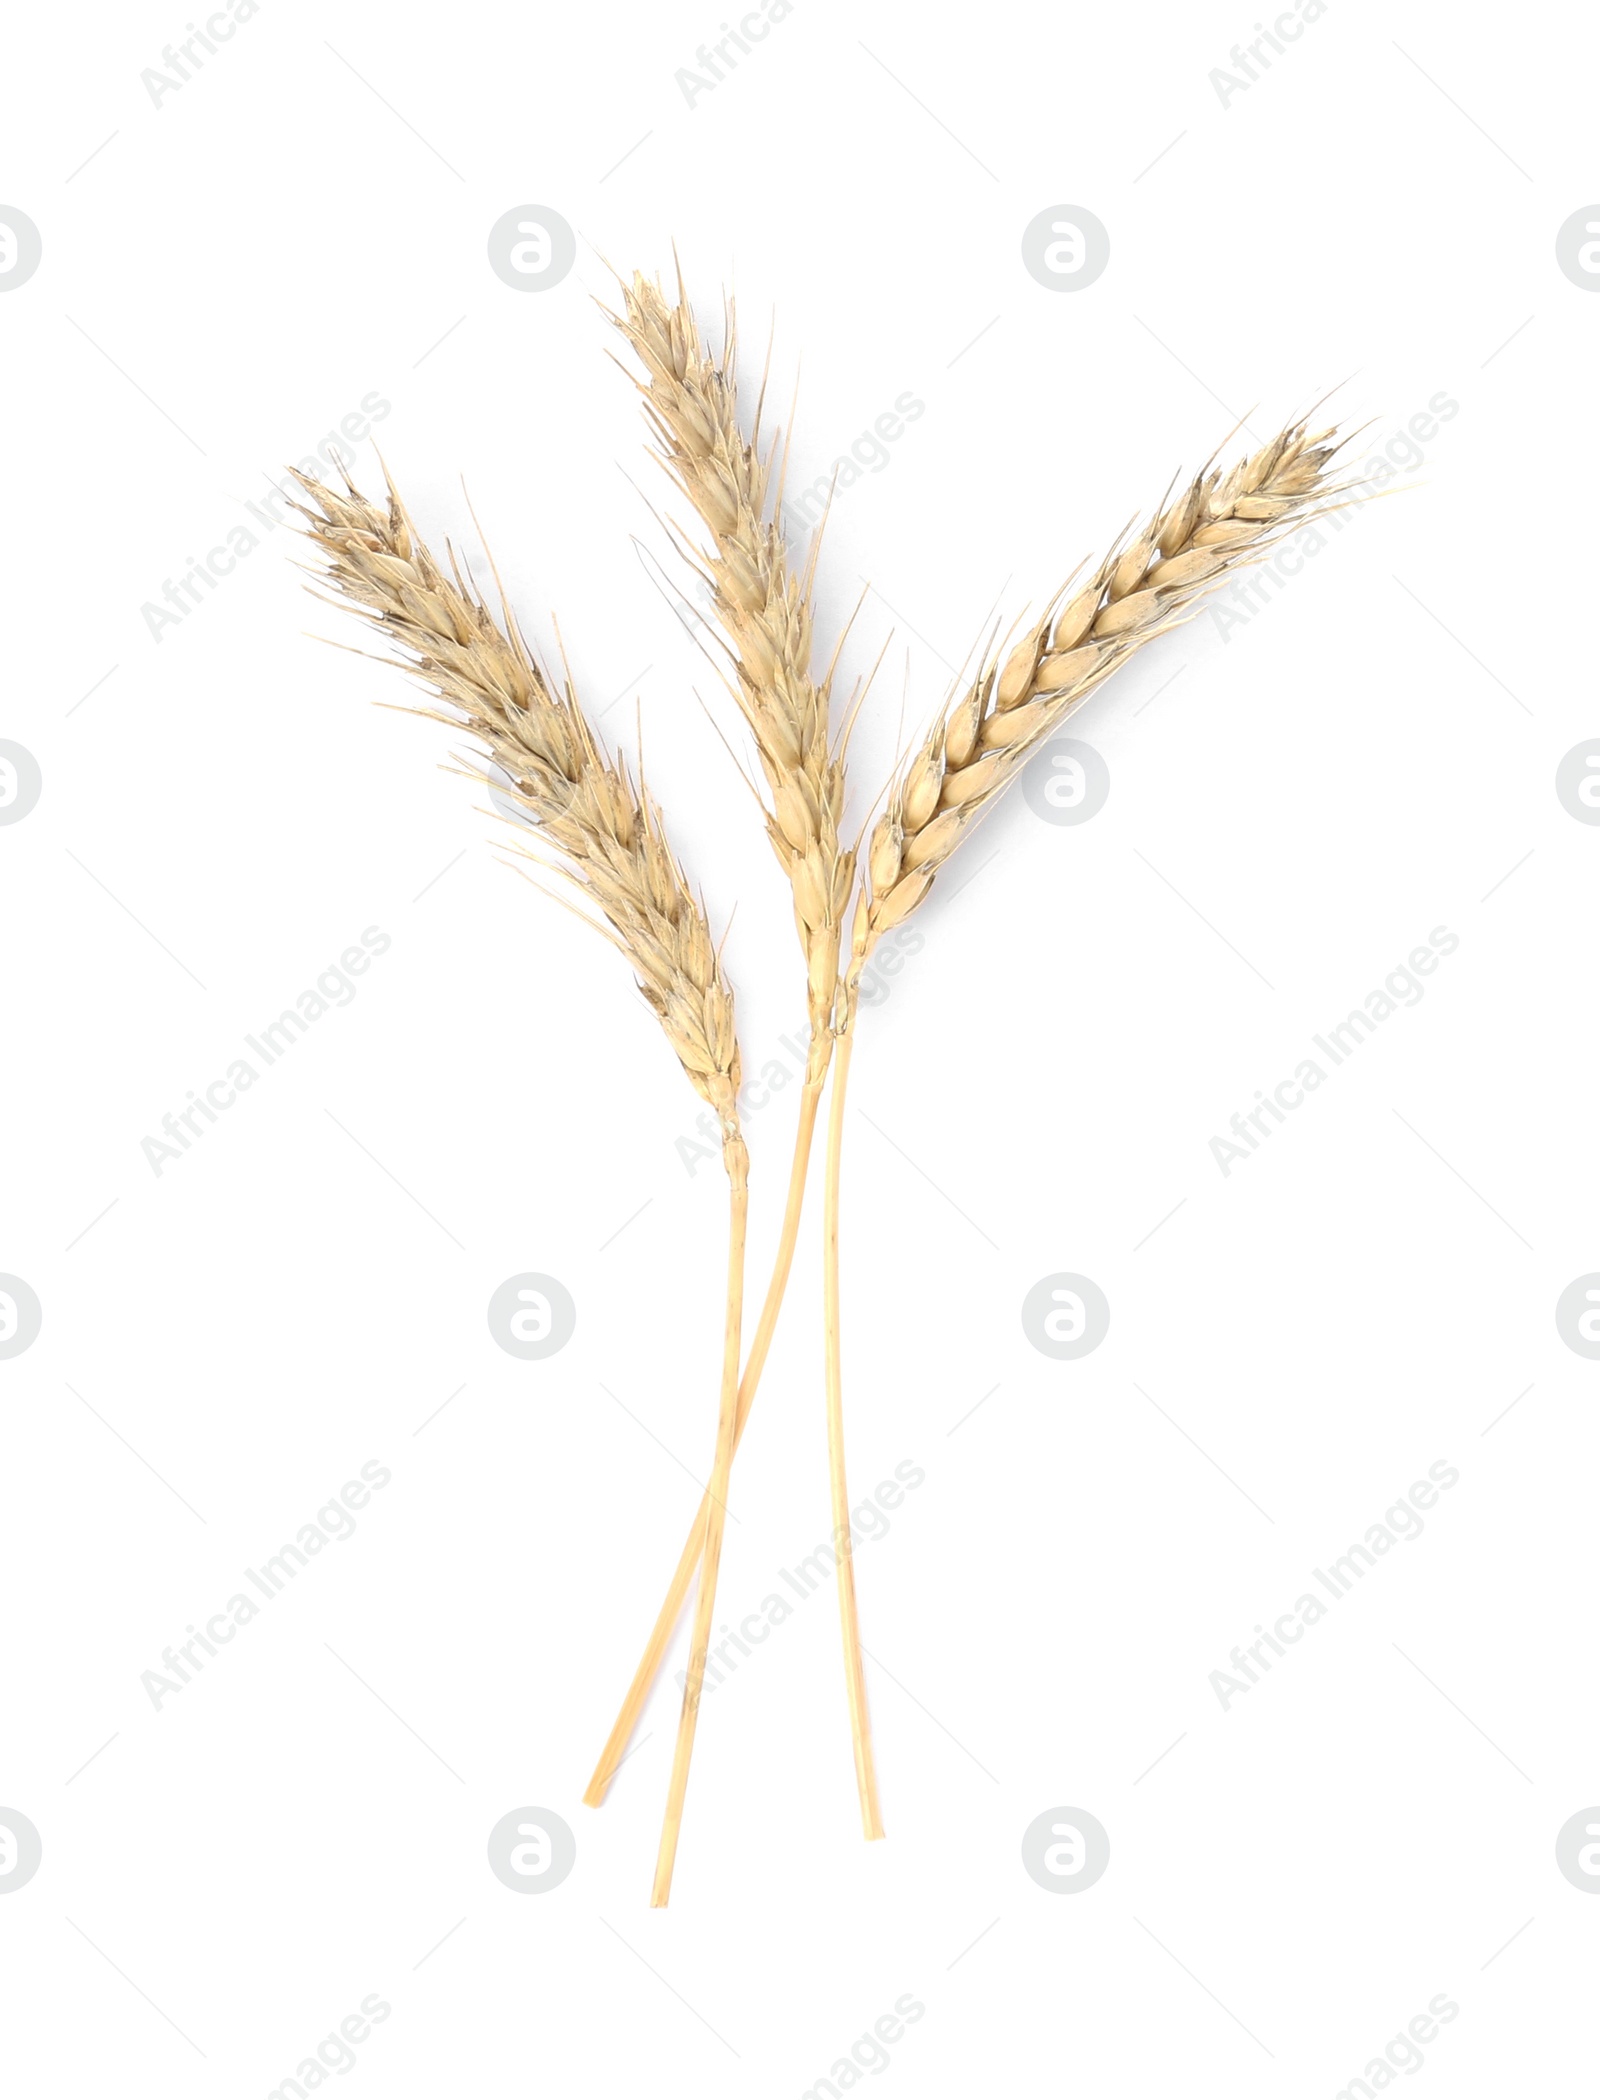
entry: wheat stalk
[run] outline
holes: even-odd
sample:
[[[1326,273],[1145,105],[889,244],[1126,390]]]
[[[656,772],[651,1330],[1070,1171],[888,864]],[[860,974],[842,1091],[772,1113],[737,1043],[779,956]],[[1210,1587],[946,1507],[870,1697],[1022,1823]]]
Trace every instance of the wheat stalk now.
[[[473,768],[557,854],[556,868],[602,916],[596,925],[624,955],[693,1086],[718,1115],[730,1202],[728,1278],[718,1428],[706,1512],[690,1661],[652,1895],[653,1905],[668,1901],[710,1640],[737,1409],[748,1161],[736,1106],[741,1076],[733,997],[704,912],[666,838],[659,808],[620,760],[606,753],[579,703],[569,674],[558,689],[532,654],[502,596],[503,622],[470,585],[451,551],[448,576],[423,543],[386,470],[387,509],[371,504],[347,479],[343,494],[296,473],[312,503],[298,506],[326,566],[317,573],[399,653],[396,660],[445,706],[410,710],[469,732],[484,748],[489,764]]]
[[[1211,464],[1138,529],[1116,542],[1089,580],[1069,596],[1070,579],[1002,663],[992,661],[939,713],[922,745],[899,770],[868,846],[853,924],[851,956],[842,976],[824,1188],[824,1304],[827,1393],[830,1415],[842,1407],[839,1259],[840,1161],[844,1108],[862,973],[878,940],[914,912],[963,838],[1012,783],[1043,740],[1141,647],[1186,619],[1232,570],[1260,558],[1278,539],[1339,503],[1346,491],[1329,472],[1340,448],[1331,429],[1311,434],[1303,421],[1287,428],[1224,474]]]
[[[711,538],[709,557],[678,544],[708,584],[733,665],[732,689],[753,739],[767,794],[763,808],[769,840],[789,882],[806,975],[810,1039],[782,1237],[739,1398],[733,1440],[743,1433],[792,1266],[817,1109],[831,1054],[844,919],[854,882],[856,856],[840,839],[845,770],[828,723],[831,671],[819,682],[812,677],[811,591],[817,547],[803,576],[794,575],[776,516],[782,489],[773,487],[773,458],[761,456],[761,402],[748,440],[740,427],[736,374],[737,329],[730,306],[721,357],[708,353],[680,282],[676,304],[638,273],[623,289],[622,311],[609,315],[644,367],[643,396],[660,463],[692,505]],[[830,1494],[852,1742],[865,1835],[882,1837],[861,1656],[841,1418],[832,1404],[828,1411]],[[657,1673],[692,1574],[709,1505],[702,1504],[645,1651],[584,1797],[593,1806],[602,1800]]]

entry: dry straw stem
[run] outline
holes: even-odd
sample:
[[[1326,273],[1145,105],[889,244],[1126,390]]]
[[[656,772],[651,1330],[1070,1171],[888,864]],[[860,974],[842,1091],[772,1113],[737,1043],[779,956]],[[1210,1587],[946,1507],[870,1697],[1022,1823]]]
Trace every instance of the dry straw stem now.
[[[732,661],[732,689],[754,740],[767,791],[763,809],[770,841],[790,883],[807,978],[810,1043],[782,1238],[736,1415],[735,1443],[744,1429],[792,1262],[818,1104],[830,1057],[845,913],[854,881],[855,855],[840,839],[844,786],[843,754],[834,748],[829,722],[830,670],[820,683],[812,677],[811,589],[820,534],[803,577],[793,574],[776,516],[782,489],[761,449],[761,401],[748,440],[740,427],[736,374],[738,334],[730,305],[720,359],[706,349],[679,278],[676,303],[642,275],[622,284],[623,310],[610,316],[646,370],[641,389],[661,464],[691,503],[710,535],[711,554],[701,558],[682,539],[679,546],[707,580]],[[840,1419],[835,1408],[829,1416],[835,1531],[842,1529],[840,1591],[854,1749],[864,1827],[869,1836],[881,1835],[862,1681]],[[710,1513],[709,1496],[691,1531],[649,1641],[584,1798],[596,1806],[603,1798],[665,1654],[699,1551],[697,1535]]]
[[[844,1107],[854,1035],[847,1030],[841,1036],[836,1051],[830,1106],[824,1189],[824,1277],[825,1381],[832,1530],[846,1674],[847,1701],[863,1830],[868,1840],[884,1837],[872,1750],[865,1681],[859,1637],[853,1562],[853,1542],[843,1442],[839,1261],[839,1195]]]
[[[735,1440],[741,1335],[742,1288],[747,1202],[742,1185],[735,1186],[731,1203],[723,1367],[718,1428],[712,1473],[707,1492],[708,1504],[687,1675],[651,1898],[652,1907],[665,1907],[669,1898],[709,1648],[726,1513],[726,1502]]]
[[[474,776],[492,783],[558,857],[555,866],[602,916],[598,927],[625,956],[692,1084],[718,1115],[730,1190],[729,1264],[721,1393],[692,1650],[652,1900],[666,1903],[681,1823],[706,1660],[736,1423],[748,1164],[736,1108],[741,1072],[732,996],[704,913],[666,839],[659,809],[622,763],[602,749],[567,676],[559,691],[537,663],[502,596],[503,623],[464,577],[452,551],[448,576],[424,545],[387,473],[388,509],[372,505],[347,479],[343,493],[297,474],[311,504],[298,506],[327,565],[316,573],[394,647],[399,660],[444,706],[411,710],[471,733],[488,754]]]
[[[665,1656],[704,1551],[707,1521],[713,1505],[708,1489],[690,1527],[675,1573],[628,1691],[582,1798],[586,1805],[599,1808],[622,1761]],[[807,1170],[820,1097],[820,1082],[803,1086],[785,1213],[773,1272],[738,1391],[733,1441],[736,1452],[766,1361],[785,1291],[797,1242]]]

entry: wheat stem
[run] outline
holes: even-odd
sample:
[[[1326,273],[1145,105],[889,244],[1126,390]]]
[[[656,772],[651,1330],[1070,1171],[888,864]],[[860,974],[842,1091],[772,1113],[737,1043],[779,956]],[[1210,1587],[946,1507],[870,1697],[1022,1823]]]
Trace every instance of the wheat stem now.
[[[658,460],[698,514],[710,538],[710,551],[697,559],[732,661],[730,688],[754,740],[766,791],[763,806],[770,843],[790,883],[796,927],[806,965],[810,1032],[807,1082],[820,1084],[827,1072],[855,855],[840,836],[844,794],[844,739],[834,746],[828,706],[836,657],[819,684],[811,674],[811,600],[819,543],[799,576],[791,570],[780,522],[783,462],[773,446],[761,454],[760,403],[748,438],[739,422],[736,332],[730,303],[721,356],[708,352],[679,280],[676,302],[636,274],[612,318],[645,369],[642,391]],[[840,1582],[858,1781],[868,1835],[880,1834],[861,1679],[846,1507]],[[829,1406],[836,1533],[844,1479],[837,1389]]]
[[[688,1671],[651,1898],[652,1908],[667,1905],[681,1826],[712,1625],[726,1513],[725,1505],[737,1428],[744,1260],[748,1212],[747,1178],[742,1144],[735,1153],[725,1152],[729,1169],[730,1198],[727,1293],[720,1406]]]
[[[828,1428],[840,1605],[859,1793],[867,1837],[881,1836],[857,1627],[842,1436],[838,1246],[841,1124],[861,977],[877,941],[917,909],[944,863],[1062,721],[1140,648],[1192,613],[1226,575],[1344,496],[1329,471],[1339,449],[1332,431],[1310,432],[1303,422],[1291,426],[1226,472],[1209,466],[1129,540],[1124,534],[1074,597],[1065,585],[1003,663],[981,662],[976,679],[937,716],[925,740],[900,771],[864,856],[848,965],[841,971],[824,1199],[824,1295]]]
[[[677,1567],[627,1694],[583,1796],[584,1803],[594,1808],[602,1805],[662,1665],[704,1549],[711,1495],[706,1491],[691,1525]],[[803,1087],[783,1225],[769,1284],[739,1388],[733,1447],[737,1450],[760,1381],[781,1308],[796,1247],[813,1138],[823,1082],[820,1077]]]
[[[499,619],[451,555],[448,574],[424,544],[391,481],[386,508],[369,502],[347,479],[343,493],[297,475],[310,503],[298,506],[327,567],[317,572],[399,652],[396,660],[444,706],[415,710],[470,732],[485,749],[476,777],[505,783],[501,797],[557,856],[555,865],[601,916],[590,920],[626,957],[691,1082],[718,1115],[730,1188],[729,1268],[719,1416],[694,1651],[657,1869],[655,1902],[667,1899],[686,1789],[705,1663],[736,1421],[749,1167],[737,1110],[741,1072],[732,995],[703,909],[667,841],[658,806],[623,762],[607,755],[575,692],[570,672],[557,687],[530,652],[503,597]]]
[[[843,1434],[839,1265],[839,1192],[844,1109],[853,1042],[853,999],[848,1002],[835,1052],[826,1154],[824,1205],[824,1293],[826,1404],[830,1492],[838,1595],[853,1753],[864,1834],[869,1840],[883,1837],[860,1643]]]

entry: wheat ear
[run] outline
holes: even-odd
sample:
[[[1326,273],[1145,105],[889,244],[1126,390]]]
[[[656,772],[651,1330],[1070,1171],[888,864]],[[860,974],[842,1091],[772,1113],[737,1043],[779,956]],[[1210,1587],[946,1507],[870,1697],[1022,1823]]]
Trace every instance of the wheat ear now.
[[[624,287],[622,312],[610,316],[646,370],[641,387],[660,462],[695,509],[711,538],[708,557],[681,545],[710,586],[714,610],[732,658],[732,688],[754,742],[766,789],[763,807],[769,839],[788,879],[806,972],[810,1042],[785,1223],[758,1343],[770,1340],[794,1251],[817,1106],[831,1055],[844,921],[855,873],[854,853],[840,841],[845,772],[828,723],[831,673],[819,683],[812,676],[811,584],[817,548],[804,575],[793,574],[777,517],[781,485],[773,487],[773,458],[761,456],[760,403],[748,440],[740,427],[736,373],[737,333],[731,306],[720,359],[708,353],[680,282],[676,303],[638,274]],[[865,1835],[882,1837],[861,1659],[841,1416],[829,1408],[830,1492],[853,1752]],[[692,1531],[664,1606],[585,1799],[599,1801],[643,1703],[681,1601],[695,1547]],[[754,1353],[741,1392],[736,1441],[747,1418],[762,1363]]]
[[[443,706],[413,711],[469,732],[483,747],[492,770],[475,768],[558,855],[556,867],[601,915],[600,928],[624,954],[693,1086],[718,1115],[729,1188],[729,1258],[719,1415],[690,1660],[652,1896],[655,1906],[668,1901],[709,1646],[737,1403],[749,1165],[736,1107],[741,1075],[733,996],[704,913],[665,837],[659,808],[620,760],[606,753],[578,701],[569,676],[559,690],[533,656],[503,600],[503,623],[464,578],[452,552],[449,576],[428,552],[387,474],[388,508],[369,503],[347,480],[343,494],[300,474],[308,536],[326,560],[318,575],[398,651],[398,660]]]
[[[748,440],[740,429],[736,376],[737,333],[731,307],[723,355],[708,353],[680,283],[677,304],[669,304],[659,286],[636,274],[612,319],[646,370],[642,392],[660,461],[696,510],[712,538],[710,557],[692,558],[712,590],[714,610],[732,653],[735,694],[754,741],[768,795],[764,806],[768,837],[791,886],[796,925],[806,965],[813,1065],[825,1067],[843,923],[853,883],[855,857],[840,841],[845,774],[829,733],[829,680],[812,679],[810,576],[793,574],[772,500],[772,459],[760,456],[760,406]]]
[[[1313,433],[1297,422],[1224,472],[1212,466],[1113,548],[1081,588],[1064,587],[1001,664],[989,664],[937,718],[921,747],[901,770],[870,839],[855,913],[846,986],[851,1015],[865,963],[878,940],[917,908],[956,847],[1062,721],[1139,649],[1187,618],[1234,570],[1258,560],[1284,535],[1339,504],[1348,487],[1335,481],[1331,467],[1341,447],[1332,429]]]

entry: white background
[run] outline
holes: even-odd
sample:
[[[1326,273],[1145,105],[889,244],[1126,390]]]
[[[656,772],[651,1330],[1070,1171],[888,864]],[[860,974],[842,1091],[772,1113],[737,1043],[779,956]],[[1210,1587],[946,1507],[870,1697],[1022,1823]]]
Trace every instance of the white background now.
[[[1579,2090],[1600,1906],[1556,1871],[1556,1830],[1600,1795],[1592,1669],[1597,1374],[1555,1331],[1557,1294],[1594,1268],[1595,830],[1557,802],[1557,762],[1600,727],[1590,652],[1597,300],[1556,268],[1556,228],[1593,199],[1594,24],[1577,8],[1534,14],[1513,66],[1497,23],[1447,7],[1333,5],[1225,107],[1210,77],[1255,20],[1243,4],[951,14],[805,0],[692,109],[674,78],[722,19],[714,6],[416,9],[271,0],[159,107],[139,80],[184,22],[143,0],[15,26],[0,195],[42,229],[42,267],[3,299],[7,736],[40,762],[39,806],[1,835],[10,1008],[2,1268],[39,1294],[41,1337],[0,1367],[6,1708],[0,1800],[42,1831],[43,1867],[0,1905],[13,2084],[29,2094],[266,2095],[373,1991],[392,2007],[341,2078],[373,2092],[803,2094],[906,1992],[926,2010],[863,2083],[911,2093],[1335,2094],[1440,1992],[1460,2007],[1408,2077],[1457,2095]],[[804,1012],[787,896],[711,722],[730,710],[631,542],[666,557],[634,396],[606,353],[605,266],[669,269],[674,240],[707,327],[735,285],[752,378],[776,315],[775,399],[803,372],[794,459],[809,483],[907,389],[926,411],[836,506],[818,584],[825,649],[869,579],[842,683],[891,644],[851,756],[858,814],[996,602],[1012,617],[1248,418],[1263,433],[1339,381],[1360,464],[1441,392],[1459,405],[1426,455],[1244,626],[1199,621],[1144,656],[1077,719],[1111,771],[1108,805],[1081,828],[1042,823],[1019,796],[978,836],[920,921],[926,942],[861,1026],[845,1171],[847,1433],[859,1493],[911,1460],[927,1475],[858,1567],[888,1842],[859,1839],[833,1603],[812,1598],[705,1705],[671,1909],[647,1908],[677,1700],[666,1684],[602,1813],[578,1803],[711,1462],[724,1221],[720,1170],[679,1155],[699,1108],[615,955],[501,868],[442,731],[374,709],[401,681],[304,636],[358,637],[303,595],[282,530],[157,642],[140,610],[370,392],[385,453],[429,533],[469,539],[465,481],[531,631],[556,608],[581,689],[625,745],[638,708],[656,787],[727,946],[752,1071]],[[718,1620],[751,1611],[828,1531],[816,1257],[810,1228],[735,1482]],[[341,1541],[157,1712],[139,1680],[370,1459],[394,1476]],[[1207,1678],[1441,1458],[1461,1480],[1305,1641],[1225,1713]],[[1438,926],[1460,945],[1404,1009],[1229,1176],[1209,1143]],[[159,1176],[140,1147],[370,925],[392,940],[358,988]],[[575,1339],[544,1364],[504,1355],[483,1317],[491,1290],[524,1269],[559,1276],[579,1307]],[[490,273],[487,228],[520,203],[560,211],[583,237],[566,283],[530,297]],[[519,1896],[488,1872],[487,1831],[523,1804],[573,1825],[578,1865],[559,1890]],[[1020,1301],[1053,1271],[1092,1276],[1113,1308],[1107,1341],[1071,1364],[1029,1346]],[[1057,1895],[1023,1873],[1022,1830],[1060,1804],[1106,1825],[1112,1863],[1094,1889]],[[1105,222],[1111,266],[1071,296],[1025,274],[1021,228],[1066,203]],[[794,1092],[754,1114],[753,1293],[771,1254]]]

